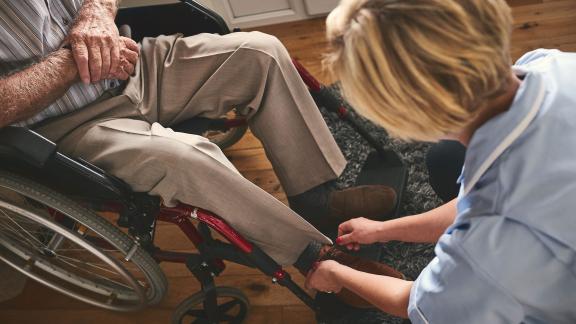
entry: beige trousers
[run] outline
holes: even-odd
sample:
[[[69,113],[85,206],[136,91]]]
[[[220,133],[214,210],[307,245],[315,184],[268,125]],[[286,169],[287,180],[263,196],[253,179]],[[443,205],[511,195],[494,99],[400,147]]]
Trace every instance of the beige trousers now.
[[[203,137],[175,132],[167,127],[195,116],[219,117],[234,107],[246,111],[252,132],[261,140],[277,175],[288,195],[295,195],[337,177],[342,171],[346,162],[282,44],[274,37],[256,32],[224,35],[203,34],[186,38],[176,35],[145,39],[141,45],[141,54],[136,73],[129,81],[122,94],[102,99],[88,107],[39,127],[37,131],[58,142],[62,152],[88,160],[128,183],[134,190],[160,196],[167,205],[180,202],[210,210],[223,218],[239,232],[283,265],[292,264],[311,240],[328,243],[329,239],[283,204],[241,176],[218,148]]]

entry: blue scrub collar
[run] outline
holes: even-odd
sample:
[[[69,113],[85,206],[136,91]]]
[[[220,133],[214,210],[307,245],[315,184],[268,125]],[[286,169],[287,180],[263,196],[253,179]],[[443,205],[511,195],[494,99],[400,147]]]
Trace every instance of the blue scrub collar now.
[[[462,174],[459,180],[462,186],[461,195],[465,195],[470,192],[483,175],[490,167],[525,131],[533,121],[542,105],[546,92],[543,72],[525,70],[518,67],[512,67],[517,76],[523,77],[523,81],[520,86],[509,109],[487,121],[475,131],[468,146]]]

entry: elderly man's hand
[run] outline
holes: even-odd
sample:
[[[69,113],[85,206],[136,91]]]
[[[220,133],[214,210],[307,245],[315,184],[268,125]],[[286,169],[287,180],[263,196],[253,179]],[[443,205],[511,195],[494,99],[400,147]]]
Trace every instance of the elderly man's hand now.
[[[109,78],[114,79],[127,80],[130,76],[134,74],[136,64],[138,60],[139,54],[139,47],[137,43],[131,39],[120,36],[120,56],[119,63],[115,70],[110,70]]]
[[[95,6],[80,12],[79,16],[75,24],[70,31],[67,40],[71,46],[75,61],[77,65],[81,79],[84,83],[97,82],[111,77],[111,72],[117,71],[120,63],[120,51],[121,47],[118,30],[115,24],[113,15],[105,9]]]

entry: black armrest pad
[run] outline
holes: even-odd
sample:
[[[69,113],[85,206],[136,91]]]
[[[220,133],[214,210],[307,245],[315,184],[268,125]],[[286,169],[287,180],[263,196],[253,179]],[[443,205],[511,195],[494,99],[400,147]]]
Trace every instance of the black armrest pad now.
[[[0,129],[0,147],[4,151],[8,151],[9,154],[13,154],[36,166],[43,166],[50,157],[55,153],[57,148],[56,144],[37,133],[27,128],[14,126],[7,126],[7,127]]]
[[[132,32],[132,39],[138,42],[144,37],[155,37],[162,34],[167,35],[181,33],[185,36],[192,36],[201,33],[213,33],[226,34],[230,32],[228,27],[221,16],[193,0],[181,0],[180,3],[167,4],[128,8],[124,8],[118,11],[116,18],[116,25],[130,25]]]
[[[126,202],[130,200],[131,192],[130,187],[121,181],[106,173],[98,167],[80,159],[76,160],[57,152],[57,145],[39,134],[29,129],[22,127],[8,126],[0,130],[0,165],[3,169],[20,174],[61,192],[72,196],[76,195],[115,200],[120,200]]]

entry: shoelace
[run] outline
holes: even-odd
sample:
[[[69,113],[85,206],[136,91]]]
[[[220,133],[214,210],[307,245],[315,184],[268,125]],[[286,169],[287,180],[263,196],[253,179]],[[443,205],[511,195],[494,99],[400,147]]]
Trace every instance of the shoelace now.
[[[320,261],[330,260],[335,258],[337,252],[344,253],[346,253],[342,248],[336,245],[332,245],[320,259]]]
[[[320,261],[330,260],[334,260],[337,252],[343,253],[347,254],[343,247],[335,245],[332,245],[326,252],[319,260]],[[385,266],[398,273],[401,277],[401,279],[406,280],[406,276],[401,272],[385,264],[382,264],[382,266]],[[354,256],[350,255],[348,255],[352,257]]]

